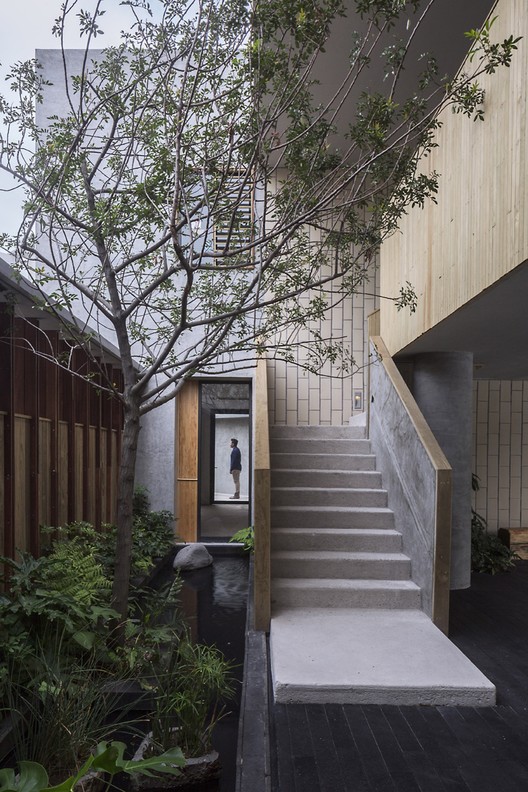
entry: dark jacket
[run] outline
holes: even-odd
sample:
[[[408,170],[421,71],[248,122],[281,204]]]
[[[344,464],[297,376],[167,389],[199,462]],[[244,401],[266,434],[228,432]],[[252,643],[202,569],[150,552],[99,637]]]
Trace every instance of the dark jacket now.
[[[241,453],[239,448],[235,446],[231,449],[230,468],[230,474],[234,470],[241,470]]]

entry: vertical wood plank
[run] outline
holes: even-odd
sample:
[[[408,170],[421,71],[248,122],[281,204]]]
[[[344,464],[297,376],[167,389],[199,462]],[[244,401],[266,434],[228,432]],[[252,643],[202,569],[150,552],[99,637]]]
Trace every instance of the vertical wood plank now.
[[[183,541],[190,542],[197,540],[198,531],[197,527],[198,513],[198,455],[199,399],[199,384],[193,380],[184,385],[178,396],[176,430],[176,447],[177,471],[175,512],[177,519],[177,534]]]
[[[51,507],[52,497],[52,465],[51,461],[52,451],[52,422],[48,419],[44,418],[40,418],[38,422],[39,426],[38,465],[38,515],[39,525],[48,526],[52,525],[52,511]]]
[[[100,519],[102,524],[109,522],[108,484],[107,471],[108,473],[108,429],[101,426],[100,433],[99,447],[100,455],[100,460],[98,482],[99,489],[100,511]]]
[[[88,442],[88,447],[86,456],[87,460],[87,467],[85,481],[87,491],[84,500],[84,519],[97,526],[96,509],[96,494],[97,490],[96,483],[97,478],[96,459],[97,433],[97,428],[91,425],[85,438]]]
[[[84,455],[85,451],[84,442],[85,428],[83,424],[76,423],[74,427],[74,450],[73,461],[75,481],[74,519],[80,521],[84,520],[84,482],[85,478]]]
[[[59,421],[57,430],[58,434],[57,482],[57,522],[58,526],[63,526],[67,524],[69,517],[69,430],[67,421]]]
[[[255,450],[254,475],[254,530],[255,538],[254,567],[254,609],[255,629],[268,631],[271,615],[271,580],[270,557],[271,528],[270,505],[270,475],[268,392],[267,385],[267,367],[266,360],[262,358],[257,362],[254,393],[254,446]]]
[[[4,556],[6,552],[5,547],[5,518],[4,514],[5,492],[5,484],[4,477],[5,473],[4,454],[4,444],[5,440],[4,431],[4,424],[5,414],[0,411],[0,553]]]
[[[118,431],[114,429],[111,433],[110,452],[110,457],[111,461],[110,468],[110,511],[109,520],[112,524],[116,522],[117,514],[117,491],[118,469],[118,452],[119,448],[118,435]]]
[[[29,416],[23,416],[17,415],[14,422],[14,478],[16,482],[16,493],[14,515],[14,537],[15,549],[24,551],[30,549],[31,486],[31,420]]]

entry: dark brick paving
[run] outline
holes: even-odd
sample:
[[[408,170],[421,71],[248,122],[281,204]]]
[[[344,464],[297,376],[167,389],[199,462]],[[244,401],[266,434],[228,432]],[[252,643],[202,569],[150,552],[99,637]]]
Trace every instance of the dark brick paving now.
[[[272,792],[528,792],[528,561],[517,563],[514,572],[494,576],[474,575],[470,589],[452,593],[450,638],[497,686],[497,707],[414,707],[341,705],[270,705]]]

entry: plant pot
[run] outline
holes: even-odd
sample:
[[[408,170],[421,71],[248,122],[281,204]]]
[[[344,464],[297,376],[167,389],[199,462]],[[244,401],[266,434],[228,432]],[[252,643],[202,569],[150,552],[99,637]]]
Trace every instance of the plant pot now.
[[[181,776],[162,776],[152,777],[136,774],[131,778],[130,788],[138,792],[144,790],[164,792],[169,789],[185,789],[200,785],[216,779],[220,776],[221,768],[218,752],[214,750],[204,756],[193,758],[186,758],[186,765],[181,768]],[[142,741],[133,758],[137,760],[144,758],[151,744],[151,732]]]
[[[90,771],[87,775],[80,779],[74,787],[75,792],[102,792],[107,786],[107,780],[105,780],[105,774],[100,771]]]

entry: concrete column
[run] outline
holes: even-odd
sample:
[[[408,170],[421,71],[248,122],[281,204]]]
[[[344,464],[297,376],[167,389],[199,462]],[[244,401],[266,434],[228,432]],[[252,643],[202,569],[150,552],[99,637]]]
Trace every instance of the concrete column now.
[[[468,352],[438,352],[414,356],[413,394],[423,414],[452,467],[452,537],[451,560],[451,589],[469,588],[471,567],[471,464],[473,354]]]

